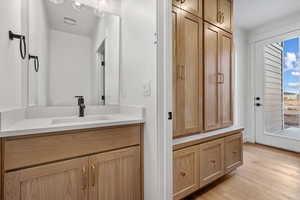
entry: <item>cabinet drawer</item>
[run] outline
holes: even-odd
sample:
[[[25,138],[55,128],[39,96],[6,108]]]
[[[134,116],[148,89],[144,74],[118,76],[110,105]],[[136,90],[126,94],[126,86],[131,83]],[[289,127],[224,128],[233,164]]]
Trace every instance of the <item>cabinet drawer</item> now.
[[[173,165],[173,176],[174,182],[173,180],[174,200],[181,199],[191,193],[198,189],[199,185],[199,158],[198,151],[199,147],[198,146],[194,146],[185,149],[176,151],[174,152]]]
[[[206,143],[200,145],[200,186],[202,187],[212,182],[220,177],[224,175],[224,139],[219,139],[214,141]]]
[[[56,161],[96,153],[140,144],[140,125],[130,125],[132,126],[127,126],[97,129],[81,131],[65,132],[49,135],[41,135],[23,138],[12,139],[8,138],[4,143],[4,169],[7,170],[16,169],[44,163]]]
[[[229,136],[225,138],[225,172],[227,173],[242,165],[243,161],[242,142],[242,133],[230,136]]]

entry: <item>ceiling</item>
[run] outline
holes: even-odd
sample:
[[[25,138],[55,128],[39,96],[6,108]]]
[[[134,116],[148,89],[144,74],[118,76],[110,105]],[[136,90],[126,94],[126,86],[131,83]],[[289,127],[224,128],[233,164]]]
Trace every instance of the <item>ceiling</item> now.
[[[61,31],[75,34],[79,35],[90,36],[97,22],[98,17],[94,14],[94,10],[90,8],[86,7],[83,7],[80,11],[76,10],[72,7],[72,1],[70,0],[65,0],[65,3],[61,4],[56,4],[58,5],[48,2],[50,1],[45,1],[48,18],[51,29],[53,29]],[[64,17],[66,17],[74,19],[77,21],[76,25],[69,25],[64,23]]]
[[[300,11],[300,0],[235,0],[235,21],[236,25],[242,28],[247,29],[252,29],[256,27],[260,26],[266,23],[274,21],[281,18],[289,16],[296,13],[296,12]]]

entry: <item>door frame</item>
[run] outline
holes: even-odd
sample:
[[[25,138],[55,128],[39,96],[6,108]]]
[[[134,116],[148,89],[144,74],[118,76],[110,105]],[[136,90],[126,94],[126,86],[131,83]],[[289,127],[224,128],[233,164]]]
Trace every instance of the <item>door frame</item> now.
[[[254,104],[254,99],[256,95],[256,86],[257,66],[260,64],[261,60],[259,60],[258,53],[259,48],[260,48],[266,44],[275,43],[273,42],[283,41],[295,37],[300,37],[300,29],[296,29],[291,31],[281,32],[276,32],[278,31],[270,32],[262,36],[263,35],[250,36],[249,45],[249,50],[250,58],[249,62],[250,68],[250,80],[249,89],[250,93],[248,96],[248,107],[246,111],[249,115],[248,128],[247,133],[247,141],[251,142],[256,143],[258,142],[262,144],[276,147],[293,151],[300,152],[299,145],[300,141],[293,138],[275,135],[276,134],[264,134],[260,136],[257,129],[256,114],[256,108]],[[256,138],[261,137],[260,140]]]
[[[172,60],[173,56],[172,43],[172,0],[156,0],[157,6],[157,32],[154,37],[157,37],[157,113],[156,121],[157,123],[157,168],[157,181],[156,188],[158,193],[157,195],[157,199],[165,200],[169,200],[173,199],[173,133],[172,120],[168,120],[168,112],[172,112]]]

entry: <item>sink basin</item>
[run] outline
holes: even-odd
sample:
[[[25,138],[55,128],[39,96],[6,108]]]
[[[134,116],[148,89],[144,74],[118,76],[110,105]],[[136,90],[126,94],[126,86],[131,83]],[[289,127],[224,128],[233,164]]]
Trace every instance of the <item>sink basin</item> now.
[[[58,119],[54,119],[52,120],[52,124],[58,124],[75,123],[85,122],[100,121],[104,121],[111,120],[113,119],[109,116],[104,115],[100,115],[98,116],[94,116],[78,117],[62,118]]]

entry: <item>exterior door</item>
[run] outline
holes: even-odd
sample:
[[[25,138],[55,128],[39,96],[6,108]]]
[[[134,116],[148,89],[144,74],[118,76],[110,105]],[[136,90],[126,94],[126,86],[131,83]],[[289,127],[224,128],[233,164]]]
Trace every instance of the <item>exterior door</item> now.
[[[173,13],[173,26],[179,26],[176,30],[173,27],[173,34],[177,31],[173,38],[177,38],[174,45],[176,56],[174,57],[175,63],[173,67],[174,73],[174,91],[175,118],[174,133],[174,137],[179,137],[201,132],[203,129],[203,105],[202,95],[203,93],[203,67],[202,58],[203,24],[202,19],[199,18],[191,14],[181,10],[182,11],[176,12],[178,21],[174,21],[175,17]]]
[[[131,147],[131,148],[105,153],[100,154],[90,157],[90,191],[89,196],[90,200],[115,200],[119,199],[126,200],[139,200],[143,199],[141,191],[142,191],[141,175],[140,152],[140,147]]]
[[[5,200],[87,200],[88,194],[88,158],[80,158],[72,160],[36,167],[16,171],[5,174],[4,181],[5,182],[4,191]]]
[[[253,98],[253,104],[255,107],[255,139],[256,143],[272,146],[298,152],[300,152],[300,142],[299,138],[290,137],[287,131],[284,127],[284,113],[282,87],[282,74],[285,70],[282,70],[283,65],[281,57],[282,53],[282,42],[288,38],[282,36],[275,38],[259,42],[254,47],[254,53],[255,75],[252,80],[255,85],[255,95]]]

